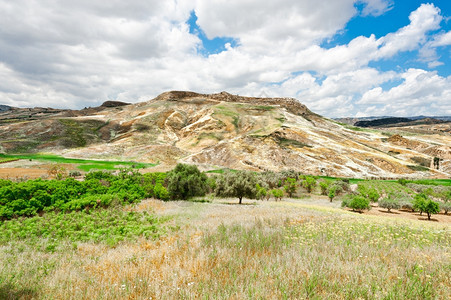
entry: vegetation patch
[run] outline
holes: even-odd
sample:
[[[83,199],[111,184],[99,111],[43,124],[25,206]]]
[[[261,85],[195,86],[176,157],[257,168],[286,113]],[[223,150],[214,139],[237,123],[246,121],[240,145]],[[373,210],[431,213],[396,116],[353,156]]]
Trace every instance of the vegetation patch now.
[[[289,139],[281,137],[277,137],[277,141],[280,146],[285,147],[291,146],[297,148],[301,148],[305,147],[312,148],[312,146],[301,142],[296,140]]]
[[[21,218],[5,221],[0,224],[0,245],[21,241],[25,241],[27,244],[34,245],[44,251],[54,251],[58,249],[60,243],[65,241],[76,242],[85,242],[104,243],[110,246],[114,246],[123,241],[133,241],[140,237],[153,239],[159,237],[163,232],[160,225],[163,219],[159,219],[155,216],[146,212],[127,212],[117,208],[112,209],[98,210],[88,212],[82,211],[75,211],[67,213],[61,213],[51,212],[43,215],[30,218]]]
[[[407,165],[408,168],[414,171],[429,171],[429,168],[419,165]]]
[[[163,185],[166,174],[162,173],[151,173],[143,175],[137,172],[126,170],[116,175],[106,172],[95,172],[86,174],[84,181],[78,181],[72,178],[68,178],[64,180],[31,180],[23,182],[14,182],[7,180],[0,180],[0,221],[7,220],[24,216],[29,217],[51,211],[62,212],[78,211],[83,210],[87,211],[99,208],[105,208],[116,204],[133,203],[151,197],[165,200],[169,198],[168,192]]]
[[[267,111],[271,111],[275,109],[275,107],[273,106],[269,106],[260,105],[252,107],[257,110]]]

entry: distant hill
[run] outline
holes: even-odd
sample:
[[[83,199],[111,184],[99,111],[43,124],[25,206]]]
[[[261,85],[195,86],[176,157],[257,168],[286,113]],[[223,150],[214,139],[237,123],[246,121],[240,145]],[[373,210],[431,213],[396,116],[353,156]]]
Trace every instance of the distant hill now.
[[[363,127],[374,127],[388,125],[396,124],[406,122],[411,122],[412,120],[407,118],[403,118],[389,117],[390,118],[385,118],[372,120],[364,121],[357,121],[354,125],[354,126]]]
[[[338,124],[311,111],[298,100],[291,98],[259,98],[234,95],[224,92],[213,94],[202,94],[184,91],[171,91],[145,102],[127,105],[119,102],[106,103],[102,106],[76,110],[61,110],[46,108],[16,108],[0,113],[0,152],[10,153],[27,152],[41,152],[61,154],[67,157],[99,159],[125,159],[158,164],[159,170],[169,170],[180,162],[198,165],[203,170],[221,169],[225,168],[264,171],[296,170],[306,174],[343,177],[449,177],[451,173],[451,136],[447,134],[437,135],[428,132],[395,139],[389,139],[385,132]],[[441,157],[440,170],[434,170],[426,166],[436,157]]]
[[[405,117],[383,116],[371,116],[369,117],[348,117],[334,118],[335,121],[346,124],[358,126],[360,126],[355,123],[363,121],[373,121],[383,119],[397,119],[395,118],[401,119],[399,118],[407,119],[411,121],[426,119],[432,119],[444,121],[451,121],[451,116],[419,116]],[[375,126],[377,125],[373,125],[371,126]]]
[[[9,110],[12,108],[10,106],[4,105],[0,105],[0,112]]]

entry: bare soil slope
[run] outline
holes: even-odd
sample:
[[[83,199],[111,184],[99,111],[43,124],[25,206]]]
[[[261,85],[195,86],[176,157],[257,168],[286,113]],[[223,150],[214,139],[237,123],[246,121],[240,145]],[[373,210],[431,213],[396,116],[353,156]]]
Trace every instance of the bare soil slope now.
[[[51,152],[73,157],[112,159],[117,158],[150,162],[169,167],[179,162],[195,163],[204,169],[224,168],[262,170],[293,169],[316,175],[359,177],[449,177],[451,172],[450,154],[451,137],[447,134],[412,134],[391,138],[377,130],[357,128],[339,124],[315,114],[294,98],[255,98],[232,95],[225,92],[209,95],[190,92],[166,92],[152,100],[136,104],[113,106],[108,105],[77,111],[51,111],[40,116],[36,113],[29,118],[14,118],[12,110],[0,114],[0,152]],[[429,168],[434,157],[441,158],[439,169]]]

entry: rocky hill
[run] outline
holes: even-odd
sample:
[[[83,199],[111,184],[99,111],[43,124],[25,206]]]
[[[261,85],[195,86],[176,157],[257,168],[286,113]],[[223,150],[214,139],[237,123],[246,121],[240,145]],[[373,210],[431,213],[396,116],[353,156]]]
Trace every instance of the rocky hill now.
[[[130,159],[158,164],[159,169],[170,169],[178,162],[197,164],[204,170],[219,168],[248,169],[258,171],[292,169],[316,175],[359,177],[449,177],[451,172],[451,139],[449,135],[425,134],[412,135],[391,139],[380,131],[343,125],[315,114],[297,100],[289,98],[256,98],[233,95],[225,92],[207,95],[190,92],[173,91],[164,93],[149,101],[135,104],[111,103],[95,108],[80,110],[50,110],[24,109],[6,111],[0,114],[0,151],[13,153],[18,152],[52,152],[69,157],[115,159]],[[441,158],[439,171],[426,166],[435,157]]]

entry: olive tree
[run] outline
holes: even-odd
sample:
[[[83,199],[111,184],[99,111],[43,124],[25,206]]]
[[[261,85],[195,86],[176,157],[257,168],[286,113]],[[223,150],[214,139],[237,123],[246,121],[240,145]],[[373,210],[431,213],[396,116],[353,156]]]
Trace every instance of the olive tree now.
[[[378,204],[379,206],[388,210],[388,212],[391,212],[391,209],[398,209],[401,207],[401,203],[396,199],[394,199],[390,197],[385,197],[387,198],[380,199]]]
[[[239,204],[241,204],[243,197],[251,199],[255,199],[257,195],[257,181],[255,173],[248,171],[226,171],[222,176],[218,178],[216,184],[215,195],[222,197],[237,197],[239,200]]]
[[[430,221],[432,213],[433,214],[435,214],[439,213],[440,210],[439,205],[437,202],[430,200],[429,200],[425,202],[423,209],[424,213],[425,211],[428,217],[428,221],[429,219]]]

